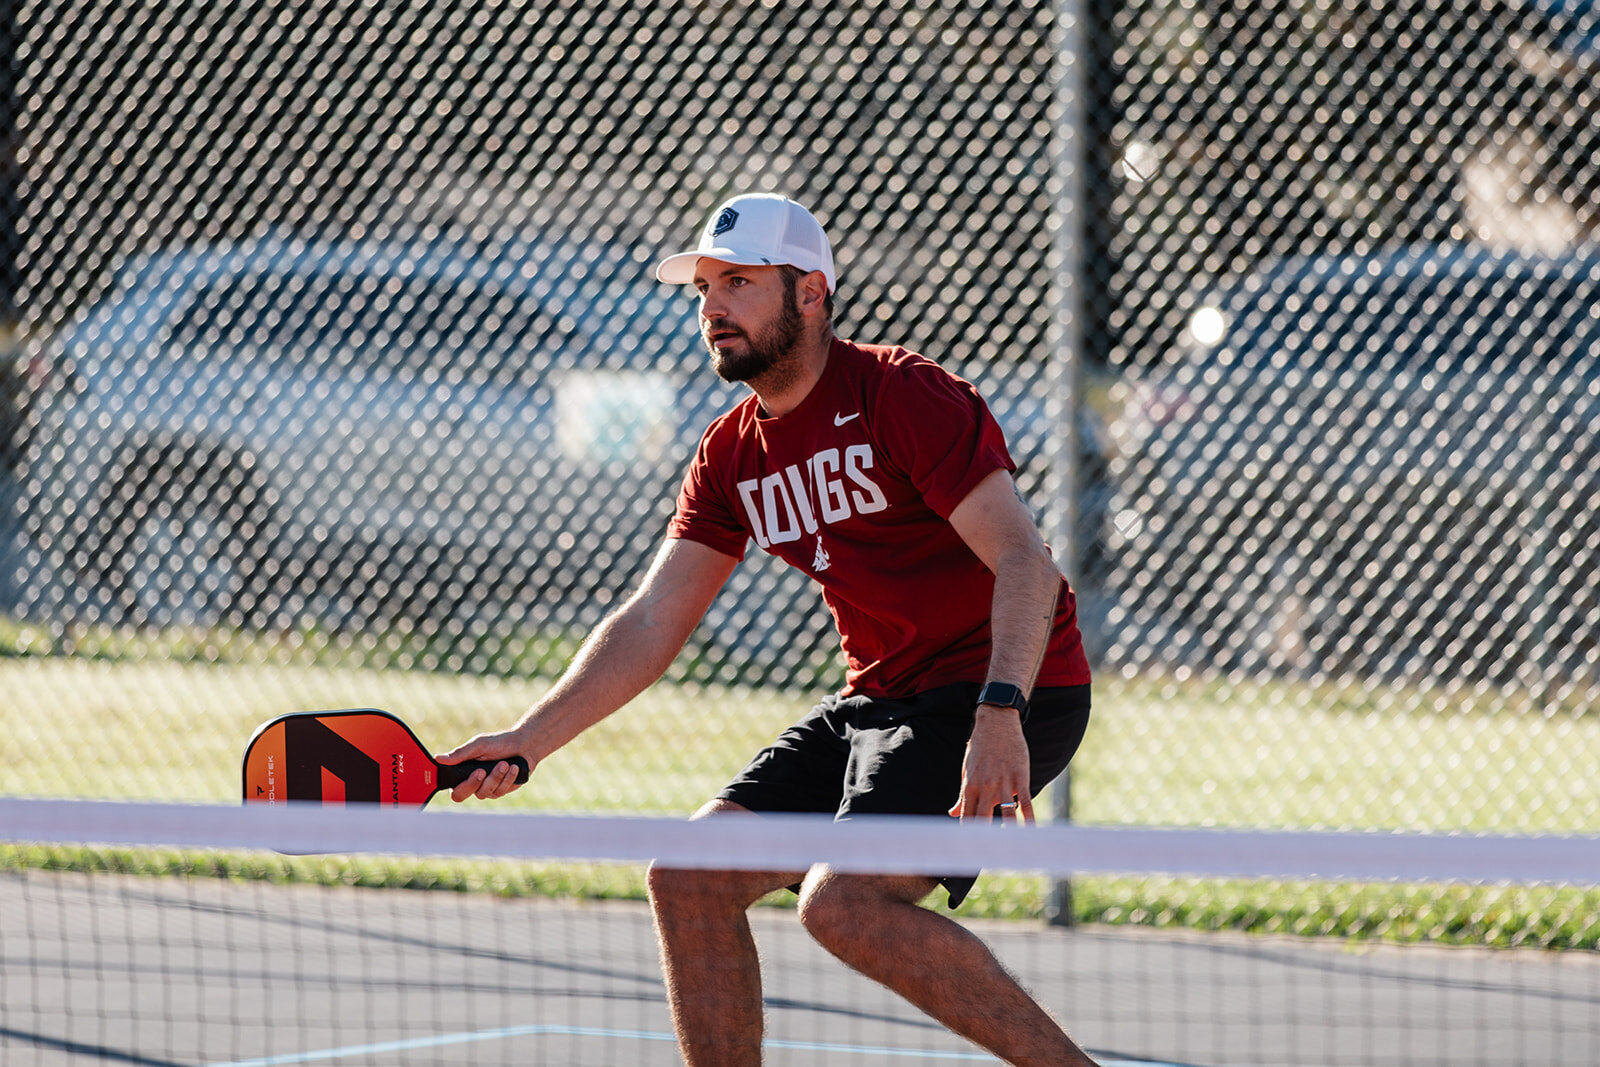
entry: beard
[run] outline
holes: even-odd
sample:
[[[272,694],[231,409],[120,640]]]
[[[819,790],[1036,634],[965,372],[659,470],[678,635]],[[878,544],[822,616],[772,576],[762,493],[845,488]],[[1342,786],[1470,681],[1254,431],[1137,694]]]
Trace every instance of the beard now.
[[[715,373],[726,382],[748,382],[793,362],[792,355],[802,336],[803,322],[793,288],[785,290],[778,318],[753,332],[740,331],[746,343],[746,351],[738,353],[725,352],[706,340]]]

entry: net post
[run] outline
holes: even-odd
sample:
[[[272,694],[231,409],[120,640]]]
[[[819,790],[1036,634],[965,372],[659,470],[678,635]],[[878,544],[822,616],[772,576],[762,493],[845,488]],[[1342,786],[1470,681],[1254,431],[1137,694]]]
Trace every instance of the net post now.
[[[1073,886],[1069,877],[1063,875],[1053,876],[1046,899],[1044,913],[1046,921],[1050,926],[1069,927],[1075,924],[1074,913]],[[1052,784],[1052,817],[1056,823],[1070,822],[1071,773],[1068,767]]]
[[[1051,178],[1051,266],[1048,380],[1056,430],[1047,446],[1049,489],[1044,520],[1046,538],[1055,546],[1058,562],[1074,589],[1079,588],[1081,550],[1076,535],[1079,483],[1079,378],[1083,340],[1083,206],[1085,193],[1084,99],[1085,57],[1084,0],[1057,0],[1053,23],[1052,104],[1050,148]],[[1045,918],[1052,925],[1072,925],[1072,885],[1066,876],[1054,876],[1048,895]],[[1059,823],[1071,820],[1071,784],[1069,767],[1052,786],[1052,818]]]

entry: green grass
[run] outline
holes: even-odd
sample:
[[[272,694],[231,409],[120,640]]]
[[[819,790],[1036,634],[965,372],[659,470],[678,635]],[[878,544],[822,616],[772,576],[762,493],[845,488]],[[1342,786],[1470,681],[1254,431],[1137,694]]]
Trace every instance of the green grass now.
[[[1600,946],[1600,890],[1542,886],[1350,885],[1306,882],[1272,883],[1165,878],[1096,879],[1075,883],[1075,914],[1080,921],[1303,936],[1550,949],[1594,949]]]
[[[1600,832],[1600,720],[1574,699],[1562,704],[1505,691],[1160,677],[1104,678],[1097,683],[1094,722],[1073,770],[1075,818],[1091,823],[1588,833]],[[166,638],[160,646],[130,641],[97,657],[37,655],[27,648],[0,660],[0,794],[233,802],[239,789],[238,762],[247,737],[260,722],[292,709],[377,706],[399,713],[437,750],[511,721],[549,684],[547,679],[367,668],[320,650],[315,654],[245,645],[207,655],[205,642]],[[1083,878],[1074,884],[1078,920],[1403,940],[1600,948],[1600,890],[1285,884],[1165,878]],[[528,787],[499,805],[506,809],[687,815],[810,702],[813,694],[662,683],[544,763]],[[642,896],[642,872],[629,867],[210,855],[121,850],[0,848],[0,866],[61,867],[526,894]],[[988,875],[961,912],[971,916],[1021,917],[1041,915],[1045,888],[1037,877]]]
[[[1145,676],[1097,680],[1095,720],[1074,766],[1075,818],[1087,822],[1323,829],[1339,828],[1516,833],[1600,833],[1600,719],[1577,694],[1552,703],[1525,693],[1472,686],[1440,687]]]
[[[7,694],[6,729],[0,732],[0,794],[232,802],[239,798],[241,753],[255,728],[272,717],[297,710],[379,706],[407,720],[425,744],[441,752],[481,731],[511,724],[550,682],[355,668],[105,661],[76,658],[0,659],[0,692]],[[769,691],[696,689],[659,685],[544,763],[529,785],[500,806],[551,811],[690,813],[739,769],[752,753],[802,712],[808,701]]]

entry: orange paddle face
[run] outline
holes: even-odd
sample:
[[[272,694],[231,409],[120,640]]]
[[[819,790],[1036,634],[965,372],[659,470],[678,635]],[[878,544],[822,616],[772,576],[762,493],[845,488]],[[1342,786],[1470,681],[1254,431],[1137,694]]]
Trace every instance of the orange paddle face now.
[[[290,801],[332,804],[363,803],[420,808],[440,789],[452,787],[480,767],[493,768],[494,762],[474,762],[441,767],[402,720],[377,708],[335,711],[295,713],[279,717],[260,727],[247,746],[243,766],[243,794],[245,802],[280,803]],[[527,779],[526,761],[512,758],[520,782]]]

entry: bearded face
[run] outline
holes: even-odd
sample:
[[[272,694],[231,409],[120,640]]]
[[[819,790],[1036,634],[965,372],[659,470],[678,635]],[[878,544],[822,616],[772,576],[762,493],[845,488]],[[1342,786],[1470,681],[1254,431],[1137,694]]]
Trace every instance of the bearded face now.
[[[702,336],[710,353],[713,367],[718,376],[729,382],[748,382],[790,362],[803,333],[803,322],[793,285],[783,287],[780,304],[775,315],[761,323],[734,323],[727,319],[702,323]]]

